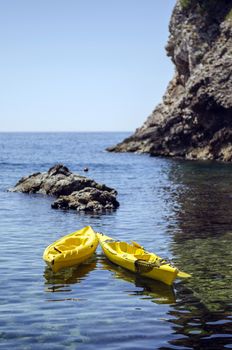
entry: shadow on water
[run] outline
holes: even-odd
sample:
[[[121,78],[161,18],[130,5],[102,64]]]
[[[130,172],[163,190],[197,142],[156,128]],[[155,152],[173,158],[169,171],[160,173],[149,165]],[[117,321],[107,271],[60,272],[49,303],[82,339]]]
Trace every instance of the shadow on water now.
[[[148,299],[157,304],[172,304],[176,302],[174,289],[170,286],[168,286],[158,281],[155,281],[139,276],[113,264],[101,255],[97,257],[96,256],[89,261],[80,265],[63,269],[55,273],[48,267],[45,267],[44,276],[45,280],[46,292],[57,293],[68,293],[72,290],[70,285],[80,283],[97,267],[97,263],[100,263],[100,269],[110,271],[115,279],[119,279],[134,285],[135,289],[129,292],[127,290],[128,295],[137,296]]]
[[[178,335],[177,339],[170,341],[171,345],[197,349],[217,349],[232,348],[232,316],[231,312],[232,292],[232,190],[232,167],[226,165],[210,163],[182,163],[174,162],[169,177],[172,184],[169,194],[169,204],[174,208],[170,220],[170,226],[174,227],[171,248],[177,266],[192,274],[191,278],[176,285],[176,290],[177,303],[171,306],[170,314],[174,332]]]
[[[95,257],[88,261],[89,262],[84,263],[79,266],[75,266],[63,269],[55,273],[49,267],[45,267],[44,275],[45,281],[46,291],[49,292],[70,292],[71,290],[70,285],[73,284],[81,283],[81,281],[87,277],[91,271],[93,271],[96,267],[96,259]]]
[[[169,193],[169,200],[172,207],[172,211],[179,230],[175,234],[175,241],[183,242],[185,240],[200,238],[204,239],[208,237],[219,236],[228,232],[232,231],[232,168],[230,165],[210,163],[205,163],[177,162],[172,165],[169,174],[169,178],[171,185],[167,190]]]
[[[103,256],[100,259],[101,265],[103,270],[109,270],[112,274],[113,278],[120,279],[132,284],[137,288],[132,292],[130,292],[130,295],[137,295],[142,297],[146,297],[156,304],[172,304],[176,302],[175,296],[174,289],[170,286],[163,284],[162,282],[150,280],[151,279],[144,278],[111,263],[108,259],[107,261]],[[137,289],[140,288],[140,290]]]

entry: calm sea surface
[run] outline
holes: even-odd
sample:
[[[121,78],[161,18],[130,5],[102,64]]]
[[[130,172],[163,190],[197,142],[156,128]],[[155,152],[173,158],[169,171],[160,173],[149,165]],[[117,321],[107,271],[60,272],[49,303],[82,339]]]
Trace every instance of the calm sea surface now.
[[[106,153],[105,148],[123,139],[128,134],[116,133],[1,133],[0,138],[0,231],[1,237],[0,252],[1,280],[0,297],[0,349],[60,350],[67,349],[145,350],[166,349],[232,349],[232,315],[231,311],[232,291],[232,166],[210,162],[192,162],[150,157],[145,155]],[[42,257],[45,247],[55,240],[86,225],[91,225],[96,231],[100,231],[117,239],[136,240],[148,249],[173,260],[178,267],[193,275],[189,280],[178,280],[172,288],[157,282],[142,279],[107,262],[98,246],[96,257],[78,268],[74,267],[54,274],[45,266]],[[56,163],[63,163],[72,171],[84,175],[83,168],[89,167],[88,177],[118,189],[120,208],[115,212],[103,215],[90,215],[53,210],[50,206],[53,199],[47,197],[6,192],[23,176],[40,171],[46,171]]]

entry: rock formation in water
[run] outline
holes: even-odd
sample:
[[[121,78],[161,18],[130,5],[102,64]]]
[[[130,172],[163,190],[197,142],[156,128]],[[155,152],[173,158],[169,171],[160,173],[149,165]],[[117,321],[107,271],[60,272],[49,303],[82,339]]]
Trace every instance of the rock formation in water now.
[[[100,184],[89,178],[70,172],[68,168],[60,164],[57,164],[51,168],[46,172],[42,173],[38,172],[28,176],[21,178],[15,186],[8,191],[13,192],[19,192],[32,194],[33,193],[48,195],[58,197],[52,205],[52,208],[57,209],[74,209],[78,211],[93,212],[101,212],[115,209],[120,205],[116,199],[117,191],[103,184]]]
[[[115,195],[111,192],[91,187],[86,187],[79,191],[75,191],[68,195],[61,196],[52,204],[52,208],[57,209],[61,208],[62,209],[73,209],[78,211],[91,212],[95,212],[110,211],[118,207],[120,205],[116,199]]]
[[[169,27],[170,34],[166,49],[167,53],[171,58],[175,66],[175,74],[168,86],[162,101],[155,109],[142,126],[136,130],[134,134],[116,146],[109,147],[107,151],[148,153],[155,156],[167,156],[180,157],[188,159],[213,159],[225,161],[232,161],[232,0],[178,0],[172,14]]]

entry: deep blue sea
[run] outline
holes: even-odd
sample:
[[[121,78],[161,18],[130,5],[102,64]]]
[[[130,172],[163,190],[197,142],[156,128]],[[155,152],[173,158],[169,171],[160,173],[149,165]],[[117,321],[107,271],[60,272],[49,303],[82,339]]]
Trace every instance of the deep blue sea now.
[[[107,153],[105,149],[127,137],[127,133],[0,133],[0,269],[0,349],[67,350],[83,349],[87,350],[104,349],[108,350],[223,349],[232,349],[232,165],[212,162],[194,162],[151,157],[147,155]],[[96,230],[118,239],[135,240],[163,257],[172,259],[179,268],[193,275],[189,280],[177,280],[172,288],[157,282],[143,279],[109,263],[103,256],[99,246],[95,257],[78,268],[73,267],[54,274],[45,264],[42,258],[43,250],[53,241],[89,224]],[[88,177],[117,189],[120,206],[117,211],[103,215],[93,215],[51,209],[52,197],[6,192],[23,176],[40,171],[46,171],[56,163],[63,163],[73,172],[85,175],[83,168],[89,167]]]

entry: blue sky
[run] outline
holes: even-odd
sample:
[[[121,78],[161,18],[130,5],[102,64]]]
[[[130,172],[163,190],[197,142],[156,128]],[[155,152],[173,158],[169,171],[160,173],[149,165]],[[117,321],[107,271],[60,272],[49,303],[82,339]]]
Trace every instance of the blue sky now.
[[[0,131],[132,131],[141,125],[154,108],[161,100],[166,87],[174,72],[173,65],[164,50],[168,36],[168,23],[176,0],[19,0],[0,0],[0,43],[1,47],[0,64]]]

